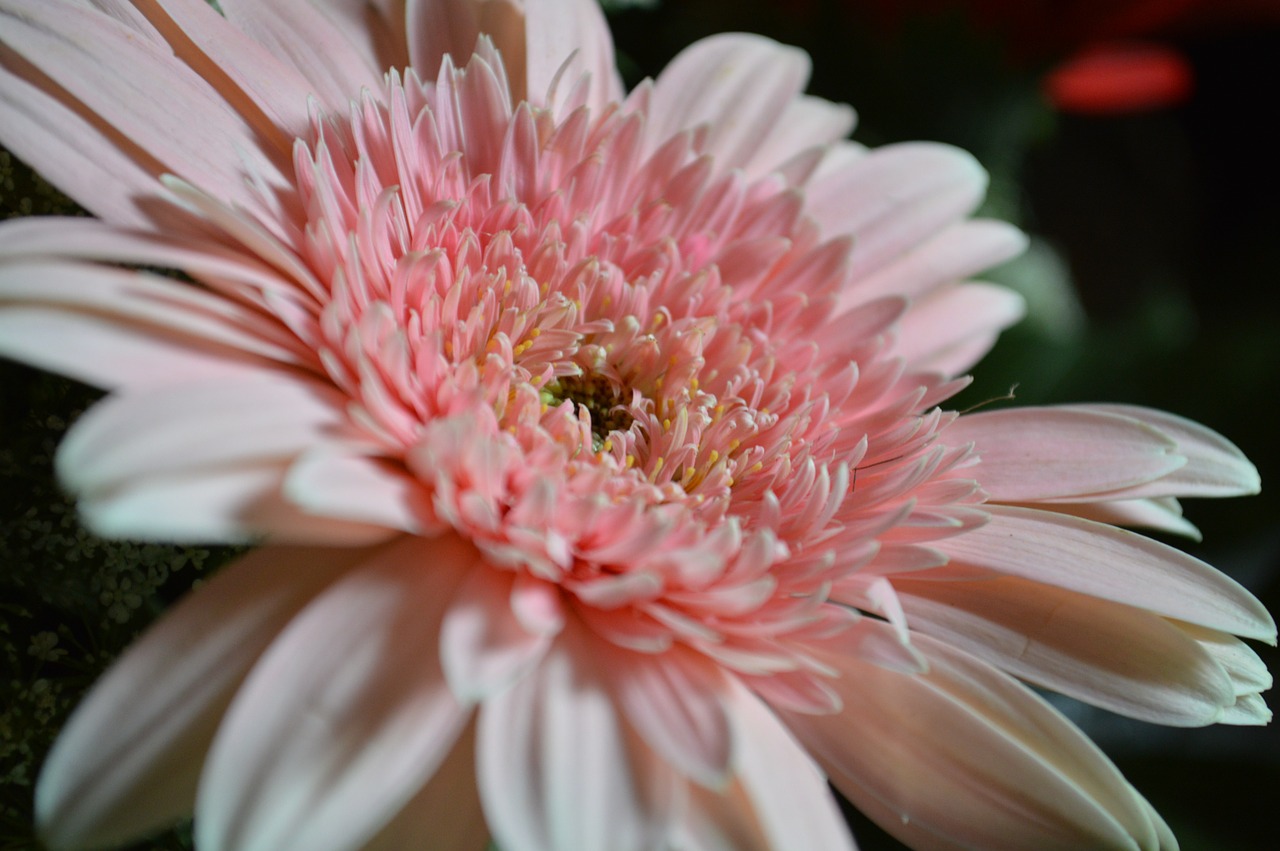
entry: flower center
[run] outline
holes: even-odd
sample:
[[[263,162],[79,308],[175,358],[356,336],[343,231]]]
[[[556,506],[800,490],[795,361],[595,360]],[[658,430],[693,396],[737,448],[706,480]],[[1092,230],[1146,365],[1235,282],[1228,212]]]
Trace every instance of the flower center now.
[[[628,430],[635,419],[624,405],[623,389],[605,377],[597,374],[585,373],[577,376],[567,376],[554,380],[544,387],[541,394],[544,404],[553,405],[566,401],[572,401],[580,414],[589,417],[593,452],[599,452],[604,450],[611,434]]]

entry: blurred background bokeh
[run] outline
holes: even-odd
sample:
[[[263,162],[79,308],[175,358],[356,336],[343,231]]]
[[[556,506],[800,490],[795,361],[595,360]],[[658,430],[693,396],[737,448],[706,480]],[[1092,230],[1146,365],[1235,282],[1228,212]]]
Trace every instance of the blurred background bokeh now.
[[[1231,574],[1280,611],[1280,443],[1274,405],[1280,394],[1280,182],[1273,114],[1280,89],[1280,0],[629,0],[606,2],[628,84],[657,73],[678,50],[699,37],[727,30],[755,31],[805,48],[814,60],[811,93],[855,105],[860,115],[854,138],[872,146],[916,138],[951,142],[972,151],[992,173],[986,213],[1017,222],[1034,237],[1029,253],[990,275],[1025,294],[1030,313],[978,368],[959,408],[1005,395],[1015,384],[1017,404],[1118,400],[1159,407],[1208,424],[1239,444],[1263,472],[1264,492],[1259,498],[1188,503],[1187,515],[1204,532],[1204,542],[1174,542]],[[81,529],[51,476],[51,454],[64,427],[97,396],[89,390],[9,362],[0,362],[0,643],[5,669],[0,680],[0,849],[37,849],[30,827],[32,779],[56,729],[80,694],[131,637],[230,553],[99,541]],[[1059,705],[1094,737],[1170,823],[1186,851],[1272,851],[1277,845],[1276,793],[1280,790],[1280,727],[1172,730],[1144,725],[1062,700]],[[0,217],[74,211],[57,193],[0,150]],[[867,851],[903,847],[853,815],[860,846]],[[189,848],[185,830],[138,846],[149,849]],[[1280,669],[1280,653],[1259,647],[1272,669]]]

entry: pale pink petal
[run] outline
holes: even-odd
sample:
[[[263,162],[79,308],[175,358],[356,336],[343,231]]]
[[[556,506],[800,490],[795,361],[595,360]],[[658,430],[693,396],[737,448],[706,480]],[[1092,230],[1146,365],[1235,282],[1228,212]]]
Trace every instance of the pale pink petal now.
[[[806,210],[830,235],[851,234],[859,241],[854,263],[858,279],[866,278],[951,223],[962,219],[980,200],[987,184],[987,174],[968,153],[945,145],[929,143],[902,143],[847,157],[842,167],[825,170],[806,188]]]
[[[1142,799],[1089,740],[1047,704],[1006,675],[922,635],[915,643],[930,663],[928,674],[905,675],[849,658],[821,657],[843,673],[834,683],[846,705],[842,715],[810,716],[783,713],[788,723],[845,795],[887,830],[919,849],[1155,849],[1159,834]]]
[[[976,364],[991,348],[1000,332],[1018,322],[1025,314],[1025,303],[1019,295],[1006,288],[982,283],[967,283],[943,289],[913,304],[901,323],[894,352],[906,358],[912,369],[934,371],[949,375],[963,374]],[[863,289],[860,284],[847,291],[847,296],[862,295]]]
[[[559,115],[579,97],[597,114],[609,104],[621,101],[623,92],[615,61],[613,43],[602,9],[596,0],[524,0],[526,47],[525,62],[526,82],[523,97],[533,105],[547,106]],[[507,13],[498,12],[498,21],[505,24],[509,18]],[[513,87],[513,97],[521,98],[521,91]],[[579,84],[586,87],[583,92],[574,91]]]
[[[271,185],[284,185],[288,161],[284,152],[276,156],[245,143],[253,133],[242,117],[236,114],[203,79],[166,49],[142,39],[112,18],[56,0],[4,0],[0,5],[7,46],[56,80],[58,84],[127,139],[168,171],[250,209],[264,209],[264,200],[251,191],[246,177],[254,173]],[[147,127],[147,133],[138,136],[136,127]],[[118,60],[123,54],[131,57],[127,63]]]
[[[1165,477],[1186,464],[1177,444],[1162,432],[1133,419],[1077,407],[1049,408],[1026,407],[974,413],[960,417],[946,429],[947,440],[958,444],[973,443],[981,463],[975,475],[993,500],[1003,502],[1024,502],[1088,496],[1093,494],[1120,492]]]
[[[1260,602],[1238,583],[1199,560],[1166,545],[1125,530],[1064,515],[1020,507],[988,505],[991,519],[985,526],[936,543],[936,547],[964,564],[987,568],[1145,609],[1165,616],[1251,638],[1275,642],[1276,625]]]
[[[945,285],[971,276],[1019,254],[1026,248],[1027,238],[1020,230],[1006,223],[985,219],[962,220],[943,229],[874,273],[861,277],[846,298],[858,297],[867,299],[889,294],[899,294],[917,297],[923,296]],[[951,319],[962,324],[973,319],[957,310]],[[1017,297],[1010,291],[1004,290],[1012,299]]]
[[[1198,528],[1183,517],[1181,506],[1174,497],[1159,498],[1124,500],[1104,499],[1100,501],[1085,502],[1039,503],[1033,507],[1064,513],[1090,520],[1120,526],[1151,529],[1184,536],[1199,542],[1202,538]]]
[[[470,714],[453,699],[436,659],[437,633],[451,590],[473,557],[470,546],[452,537],[431,541],[410,537],[381,550],[322,593],[295,618],[253,668],[219,728],[201,779],[196,810],[196,843],[209,848],[319,851],[355,848],[380,831],[425,784],[452,749]]]
[[[630,724],[654,751],[684,775],[706,787],[721,788],[728,779],[734,745],[727,705],[729,698],[729,685],[722,671],[704,658],[683,648],[676,648],[657,654],[635,652],[611,647],[601,647],[604,672],[609,679],[613,698],[625,713]]]
[[[421,0],[326,0],[327,15],[364,59],[365,64],[375,69],[406,68],[411,64],[409,56],[410,45],[421,41],[425,34],[414,31],[409,22],[410,13],[405,9],[421,5]]]
[[[234,467],[260,461],[293,457],[311,446],[340,438],[346,421],[344,397],[327,384],[293,377],[286,373],[258,371],[232,377],[204,379],[178,385],[116,393],[96,405],[74,424],[58,453],[58,471],[63,481],[72,489],[92,497],[128,484],[131,480],[153,476],[173,476],[192,469]]]
[[[149,274],[73,262],[32,260],[0,263],[0,313],[33,308],[39,311],[56,310],[70,316],[84,315],[87,324],[114,325],[145,336],[169,337],[171,348],[184,347],[212,354],[226,353],[226,357],[243,359],[248,355],[293,365],[310,365],[314,358],[278,325],[253,311],[195,287]],[[45,341],[45,350],[61,346],[70,352],[49,352],[48,357],[61,362],[74,361],[75,349],[64,338]],[[112,385],[129,384],[129,375],[122,375]],[[85,364],[86,372],[97,371],[94,364]],[[27,340],[27,345],[39,345],[39,340]],[[41,356],[39,348],[32,353]]]
[[[309,305],[309,297],[322,290],[321,286],[309,272],[300,283],[273,269],[255,257],[208,238],[191,235],[174,236],[121,228],[95,219],[50,216],[12,220],[0,228],[0,257],[5,261],[61,258],[103,261],[168,268],[183,271],[207,285],[251,304],[273,305],[291,299]]]
[[[828,790],[824,774],[773,712],[755,696],[740,686],[731,691],[730,714],[735,726],[735,763],[738,777],[753,806],[763,832],[768,838],[768,847],[777,851],[811,851],[815,849],[854,849],[854,843],[836,802]]]
[[[368,65],[368,58],[347,39],[344,31],[322,11],[321,7],[306,0],[276,0],[266,3],[255,0],[226,0],[219,4],[229,21],[264,47],[267,52],[292,66],[308,82],[319,99],[328,109],[341,115],[347,112],[350,102],[358,98],[362,87],[377,91],[381,86],[384,69]]]
[[[1127,606],[1027,580],[1009,577],[997,579],[931,582],[906,578],[894,582],[913,628],[982,659],[1017,677],[1119,713],[1155,723],[1182,726],[1199,726],[1217,722],[1236,697],[1226,671],[1206,651],[1163,618]]]
[[[409,0],[406,5],[409,51],[412,65],[423,78],[432,79],[448,55],[456,66],[464,66],[476,47],[482,33],[490,38],[501,55],[508,75],[513,96],[518,100],[525,97],[527,74],[526,15],[523,3],[518,0]],[[566,53],[561,62],[569,57]]]
[[[150,9],[150,22],[184,62],[201,72],[211,63],[230,84],[221,90],[221,95],[285,156],[289,156],[292,139],[306,135],[310,127],[308,101],[315,87],[294,68],[249,37],[206,3],[193,3],[188,0],[158,0]]]
[[[1180,496],[1215,497],[1257,494],[1261,486],[1257,469],[1232,442],[1207,427],[1171,413],[1137,406],[1105,404],[1086,406],[1089,408],[1132,418],[1158,429],[1177,443],[1179,453],[1188,457],[1187,465],[1161,482],[1160,493],[1133,493],[1129,496]]]
[[[46,841],[57,847],[113,844],[171,823],[191,813],[200,768],[220,718],[253,663],[297,610],[366,552],[359,550],[265,548],[239,559],[182,601],[137,642],[93,689],[70,720],[43,767],[36,794],[37,817]]]
[[[698,41],[678,54],[655,80],[646,131],[654,148],[678,132],[705,125],[707,149],[724,168],[743,167],[754,159],[781,113],[800,95],[809,76],[810,66],[807,56],[801,51],[760,36],[744,34],[721,34]]]
[[[420,481],[413,477],[398,463],[382,458],[350,452],[335,447],[309,450],[290,465],[283,487],[284,497],[308,514],[365,524],[370,524],[413,534],[434,533],[437,524],[432,520],[429,494]]]
[[[567,627],[538,668],[483,704],[479,712],[477,769],[482,802],[497,845],[534,851],[597,851],[602,848],[630,851],[658,846],[668,828],[669,808],[644,781],[643,753],[629,740],[629,732],[598,671],[592,651],[576,625]]]
[[[489,830],[484,818],[477,787],[475,764],[475,724],[473,719],[459,736],[449,754],[437,769],[428,783],[407,803],[396,817],[373,838],[361,846],[361,851],[405,851],[409,849],[423,849],[427,851],[485,851],[489,846]]]
[[[225,355],[214,347],[192,347],[190,342],[153,326],[106,320],[93,313],[73,313],[51,307],[5,305],[0,294],[0,354],[104,388],[141,387],[175,383],[184,379],[243,373],[255,360],[239,352],[224,349]],[[74,340],[74,346],[66,345],[66,340]]]
[[[282,490],[289,467],[288,462],[260,462],[239,467],[190,470],[171,476],[153,476],[133,481],[105,493],[79,499],[78,508],[85,524],[101,537],[188,543],[257,543],[263,541],[338,546],[363,546],[387,540],[398,533],[385,526],[306,514],[283,496]]]
[[[756,151],[742,166],[747,176],[758,177],[780,169],[785,170],[795,164],[798,158],[807,153],[821,151],[823,147],[838,142],[851,132],[856,121],[854,110],[846,104],[837,104],[817,97],[799,96],[786,105],[781,115],[769,130]]]
[[[57,87],[18,55],[0,46],[0,127],[4,128],[4,146],[95,216],[123,226],[142,227],[153,223],[153,214],[168,218],[176,231],[184,224],[194,227],[190,221],[182,222],[182,212],[153,199],[159,190],[153,165],[138,158],[136,150],[122,148],[116,135],[105,122],[80,112],[61,95]]]
[[[441,636],[441,656],[444,673],[455,696],[464,703],[481,700],[504,688],[539,662],[554,637],[554,633],[528,631],[519,621],[513,609],[513,598],[516,573],[477,563],[460,586],[444,617]]]

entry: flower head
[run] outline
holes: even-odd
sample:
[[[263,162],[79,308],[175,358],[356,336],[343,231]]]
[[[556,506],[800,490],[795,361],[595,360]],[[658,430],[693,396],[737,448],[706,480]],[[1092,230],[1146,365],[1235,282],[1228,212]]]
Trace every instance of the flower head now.
[[[0,229],[0,351],[112,389],[62,445],[59,469],[93,528],[110,535],[261,543],[160,621],[95,689],[48,760],[37,801],[49,840],[67,846],[119,841],[194,810],[201,849],[476,847],[492,834],[503,849],[851,848],[824,778],[893,830],[916,844],[1155,848],[1173,844],[1161,820],[1092,745],[1013,676],[1146,719],[1177,724],[1264,722],[1267,672],[1237,636],[1274,640],[1274,623],[1253,597],[1204,563],[1111,524],[1185,531],[1174,497],[1256,491],[1257,472],[1225,439],[1171,415],[1116,405],[956,414],[941,407],[1021,305],[1008,291],[963,279],[1020,250],[1016,229],[970,217],[983,192],[983,171],[962,151],[923,143],[868,150],[847,141],[852,111],[804,95],[805,55],[757,36],[723,35],[693,44],[656,79],[624,95],[603,18],[592,1],[221,2],[224,18],[197,0],[0,0],[0,137],[99,218],[19,222]],[[120,264],[177,269],[180,281]]]

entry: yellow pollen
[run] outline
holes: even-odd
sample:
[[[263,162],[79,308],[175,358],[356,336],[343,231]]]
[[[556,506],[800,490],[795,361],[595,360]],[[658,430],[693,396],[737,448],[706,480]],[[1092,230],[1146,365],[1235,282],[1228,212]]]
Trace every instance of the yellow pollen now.
[[[541,334],[541,329],[535,326],[529,333],[529,337],[534,339],[538,338]]]
[[[669,431],[671,427],[671,423],[670,419],[664,419],[662,425],[663,423],[663,429]]]
[[[763,463],[757,462],[746,472],[753,473],[757,473],[763,469]]]
[[[715,450],[711,450],[708,457],[708,466],[712,466],[718,461],[720,457],[719,453]]]
[[[610,439],[606,439],[602,446],[602,454],[612,452],[613,445]]]
[[[636,460],[634,455],[628,454],[625,459],[625,468],[630,469],[635,466]]]
[[[696,392],[698,391],[700,385],[698,380],[696,377],[690,379],[690,387],[691,391]]]
[[[740,445],[740,441],[736,439],[731,439],[728,445],[729,452],[735,451]]]
[[[649,482],[656,482],[657,477],[665,464],[665,460],[663,456],[657,456],[654,462],[653,468],[649,476]]]

